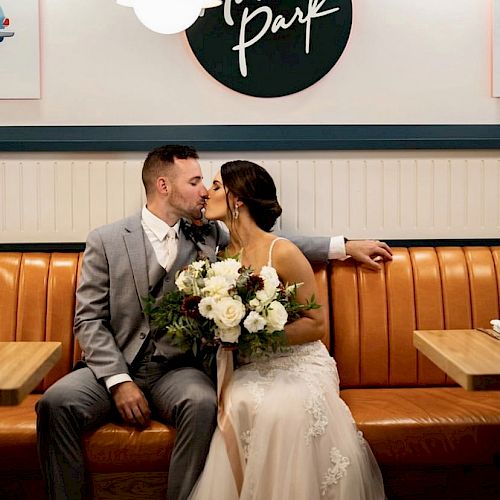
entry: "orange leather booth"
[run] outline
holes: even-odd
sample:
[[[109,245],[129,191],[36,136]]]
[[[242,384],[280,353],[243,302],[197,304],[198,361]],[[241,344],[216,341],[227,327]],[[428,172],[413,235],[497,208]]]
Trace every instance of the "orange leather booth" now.
[[[428,329],[488,327],[490,319],[499,318],[500,272],[500,247],[416,247],[394,249],[394,259],[379,273],[367,271],[348,260],[314,268],[316,277],[327,326],[324,340],[337,361],[341,380],[341,396],[350,408],[359,429],[363,432],[380,464],[389,498],[500,498],[500,391],[465,392],[412,346],[413,329]],[[0,407],[0,499],[44,498],[36,452],[35,403],[44,389],[70,370],[80,353],[72,333],[76,286],[83,255],[76,253],[24,253],[0,252],[0,341],[57,340],[63,343],[62,359],[33,393],[20,406]],[[111,423],[83,436],[87,467],[91,475],[93,499],[163,499],[166,488],[166,475],[176,429],[159,422],[154,422],[146,431]]]

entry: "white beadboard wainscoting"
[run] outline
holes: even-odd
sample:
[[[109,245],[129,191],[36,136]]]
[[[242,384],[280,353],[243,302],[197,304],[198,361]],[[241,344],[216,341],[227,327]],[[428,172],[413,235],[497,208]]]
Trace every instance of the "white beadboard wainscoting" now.
[[[223,162],[236,158],[251,159],[263,165],[275,179],[284,211],[279,223],[286,232],[308,235],[344,234],[351,238],[401,239],[452,238],[500,238],[500,153],[494,151],[322,151],[318,152],[276,152],[202,153],[202,169],[207,184]],[[89,229],[117,220],[138,210],[145,200],[141,182],[142,153],[3,153],[0,157],[0,243],[25,243],[84,242]]]

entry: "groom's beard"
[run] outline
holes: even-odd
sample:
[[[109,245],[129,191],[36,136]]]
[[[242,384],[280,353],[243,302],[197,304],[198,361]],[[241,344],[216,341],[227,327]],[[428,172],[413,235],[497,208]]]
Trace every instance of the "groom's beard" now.
[[[170,200],[169,201],[171,207],[175,209],[177,213],[181,214],[181,216],[192,220],[200,220],[202,217],[202,211],[205,207],[206,202],[203,198],[199,198],[197,202],[190,201],[188,200],[174,188],[172,191]]]

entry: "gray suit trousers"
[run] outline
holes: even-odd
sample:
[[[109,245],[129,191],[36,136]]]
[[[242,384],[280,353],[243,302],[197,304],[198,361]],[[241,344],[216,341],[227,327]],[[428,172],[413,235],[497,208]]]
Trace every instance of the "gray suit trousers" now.
[[[37,404],[38,450],[46,483],[51,490],[48,494],[50,500],[79,500],[86,497],[86,482],[83,454],[81,446],[81,437],[84,432],[117,418],[118,414],[111,397],[103,384],[99,382],[88,366],[69,373],[50,387]],[[166,363],[145,359],[132,374],[134,380],[147,397],[154,417],[176,426],[176,439],[168,473],[167,500],[183,500],[187,498],[204,466],[212,435],[216,425],[217,401],[215,390],[210,379],[198,369],[186,366],[169,369]]]

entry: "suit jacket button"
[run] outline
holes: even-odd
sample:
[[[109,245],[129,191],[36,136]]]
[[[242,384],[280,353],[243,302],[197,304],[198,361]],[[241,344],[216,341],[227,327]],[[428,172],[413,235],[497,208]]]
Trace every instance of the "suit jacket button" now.
[[[141,338],[139,339],[144,339],[146,337],[146,333],[142,332],[141,332],[139,336]]]

